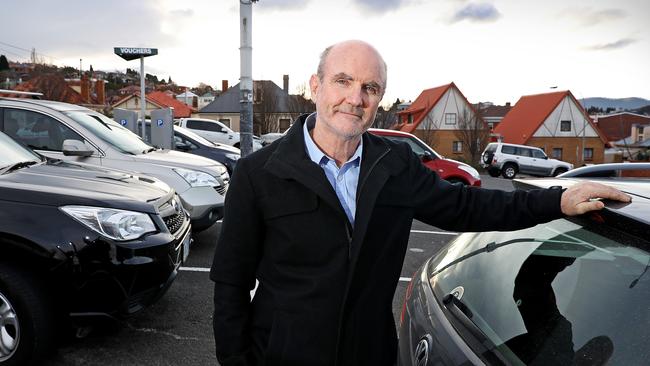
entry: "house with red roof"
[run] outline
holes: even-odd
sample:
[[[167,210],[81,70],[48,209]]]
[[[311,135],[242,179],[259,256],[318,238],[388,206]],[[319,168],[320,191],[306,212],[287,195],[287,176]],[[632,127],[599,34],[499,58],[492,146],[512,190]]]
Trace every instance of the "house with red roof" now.
[[[471,162],[477,158],[471,156],[469,144],[479,140],[479,146],[474,149],[480,154],[487,141],[489,134],[489,129],[483,120],[456,85],[452,83],[425,90],[415,99],[408,108],[398,112],[398,124],[397,129],[414,134],[442,155]],[[469,138],[470,134],[477,134],[477,136]]]
[[[603,162],[605,146],[607,142],[587,113],[569,90],[542,94],[522,96],[494,130],[495,134],[504,142],[538,147],[543,149],[548,155],[556,159],[566,161],[578,166]]]
[[[608,142],[613,143],[624,139],[630,137],[634,134],[634,127],[638,128],[640,126],[650,126],[650,116],[642,115],[629,112],[620,112],[615,114],[593,116],[596,125]],[[639,142],[638,138],[633,138],[632,142]]]
[[[173,108],[173,118],[188,118],[193,116],[197,111],[193,108],[186,105],[175,98],[162,91],[157,91],[146,94],[146,101],[145,114],[149,117],[152,110],[164,108]],[[112,105],[112,108],[118,108],[136,111],[140,112],[141,106],[141,99],[139,94],[132,94],[120,100]]]

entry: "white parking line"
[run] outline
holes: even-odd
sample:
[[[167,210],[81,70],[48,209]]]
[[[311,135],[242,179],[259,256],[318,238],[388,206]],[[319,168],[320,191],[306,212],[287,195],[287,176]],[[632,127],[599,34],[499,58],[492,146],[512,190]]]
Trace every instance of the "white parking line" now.
[[[179,267],[179,270],[183,271],[202,272],[209,272],[210,270],[210,268],[194,267]]]
[[[432,231],[416,230],[412,230],[409,232],[414,233],[435,234],[440,235],[452,235],[454,236],[459,234],[454,232],[438,231]]]
[[[411,278],[407,277],[400,277],[399,281],[404,282],[410,282],[411,280]]]

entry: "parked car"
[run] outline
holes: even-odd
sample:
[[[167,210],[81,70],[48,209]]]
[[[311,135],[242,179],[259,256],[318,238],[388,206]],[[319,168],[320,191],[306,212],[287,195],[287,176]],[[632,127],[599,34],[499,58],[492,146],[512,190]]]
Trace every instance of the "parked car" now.
[[[210,141],[215,143],[219,143],[233,146],[239,148],[240,146],[240,133],[234,131],[222,123],[221,122],[209,119],[195,118],[182,118],[178,121],[180,126],[192,131]],[[262,148],[262,141],[258,136],[253,136],[253,152],[261,148]]]
[[[608,163],[604,164],[598,164],[586,166],[574,169],[557,176],[564,178],[573,177],[610,178],[614,179],[627,178],[642,178],[650,179],[650,163]]]
[[[176,151],[162,150],[154,148],[143,141],[136,135],[116,122],[101,114],[80,106],[53,101],[0,98],[0,130],[27,146],[48,157],[86,163],[130,171],[155,177],[170,185],[179,195],[184,206],[190,214],[194,231],[198,231],[206,229],[223,216],[224,197],[229,183],[229,176],[226,167],[219,163],[209,159]]]
[[[441,178],[453,183],[461,183],[465,185],[481,187],[481,182],[480,175],[476,169],[467,164],[443,157],[436,152],[416,136],[409,133],[394,130],[378,129],[369,129],[370,133],[387,138],[393,141],[406,143],[421,160],[424,165],[431,170],[437,173]]]
[[[212,142],[189,130],[174,124],[173,129],[174,149],[180,151],[204,157],[218,162],[224,165],[227,169],[230,176],[232,174],[238,160],[241,156],[240,149],[227,145]],[[146,133],[148,137],[150,133],[150,120],[146,120]]]
[[[486,147],[482,154],[480,163],[488,172],[493,177],[497,177],[501,174],[505,179],[513,179],[519,172],[536,176],[556,176],[574,168],[573,165],[567,162],[549,158],[542,149],[530,146],[504,143],[490,143]]]
[[[151,304],[164,294],[175,278],[179,266],[189,253],[191,230],[189,218],[173,189],[158,179],[84,164],[46,158],[35,153],[0,132],[0,366],[28,365],[36,361],[53,346],[55,340],[68,325],[71,318],[76,322],[86,323],[89,318],[131,316]]]
[[[262,141],[262,145],[265,146],[270,144],[274,142],[285,135],[286,131],[281,133],[277,132],[267,133],[260,136],[260,137]]]
[[[646,364],[650,356],[645,340],[649,338],[650,263],[650,186],[645,180],[599,180],[633,195],[632,203],[605,201],[605,209],[577,217],[563,218],[527,229],[509,232],[467,233],[459,236],[426,262],[414,275],[406,291],[399,329],[399,365],[408,365],[637,365]],[[515,185],[523,189],[556,186],[568,187],[583,179],[551,179],[516,180]]]

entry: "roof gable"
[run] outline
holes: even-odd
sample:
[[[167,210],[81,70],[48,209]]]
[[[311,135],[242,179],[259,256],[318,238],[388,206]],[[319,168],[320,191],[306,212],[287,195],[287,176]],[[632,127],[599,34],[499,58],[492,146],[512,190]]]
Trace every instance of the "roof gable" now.
[[[413,101],[409,107],[404,110],[397,113],[398,115],[413,115],[413,122],[403,125],[399,130],[410,133],[413,132],[426,116],[440,100],[451,87],[455,87],[453,81],[452,83],[436,87],[422,91],[418,97]]]

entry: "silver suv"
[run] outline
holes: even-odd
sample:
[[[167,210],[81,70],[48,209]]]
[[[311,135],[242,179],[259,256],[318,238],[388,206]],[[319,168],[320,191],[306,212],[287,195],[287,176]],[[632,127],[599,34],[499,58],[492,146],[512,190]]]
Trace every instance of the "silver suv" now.
[[[224,197],[229,183],[229,176],[225,166],[213,160],[177,151],[156,149],[143,141],[138,136],[114,121],[101,114],[84,107],[65,103],[42,100],[0,98],[0,130],[17,141],[48,157],[109,167],[156,177],[176,190],[185,209],[189,212],[194,232],[206,229],[223,216]]]
[[[573,169],[573,165],[563,161],[548,158],[542,149],[529,146],[504,143],[489,143],[482,154],[480,163],[482,167],[486,168],[491,177],[496,177],[500,175],[508,179],[513,179],[519,172],[537,176],[555,176]]]

